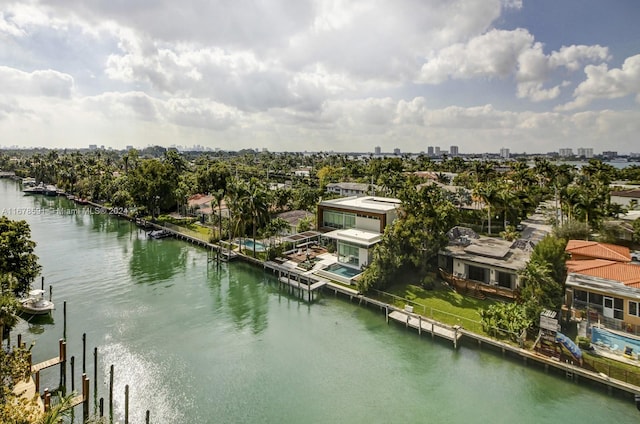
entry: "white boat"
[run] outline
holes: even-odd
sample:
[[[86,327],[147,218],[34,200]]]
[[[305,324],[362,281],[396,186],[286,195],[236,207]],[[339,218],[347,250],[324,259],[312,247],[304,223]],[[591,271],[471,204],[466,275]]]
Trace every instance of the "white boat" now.
[[[43,183],[38,184],[40,185],[29,185],[24,187],[23,189],[23,193],[26,194],[43,194],[45,191],[45,187]]]
[[[29,296],[25,298],[20,301],[21,305],[21,310],[27,314],[36,315],[42,315],[50,313],[54,309],[54,305],[52,302],[45,299],[44,296],[45,291],[40,289],[36,289],[29,291]]]
[[[159,239],[169,237],[173,235],[170,231],[162,229],[163,230],[155,230],[148,233],[148,236],[155,239]]]

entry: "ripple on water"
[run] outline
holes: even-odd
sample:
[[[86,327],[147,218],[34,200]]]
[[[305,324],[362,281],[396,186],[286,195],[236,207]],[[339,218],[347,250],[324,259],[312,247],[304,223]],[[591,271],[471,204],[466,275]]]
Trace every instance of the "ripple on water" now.
[[[189,399],[185,393],[176,393],[175,389],[176,385],[171,382],[177,378],[183,379],[187,374],[187,366],[174,358],[169,359],[154,352],[137,353],[120,343],[111,343],[101,348],[103,357],[103,369],[104,375],[108,376],[110,371],[110,365],[114,363],[114,414],[116,418],[123,419],[124,411],[125,386],[129,385],[129,416],[130,422],[144,422],[146,410],[150,410],[151,422],[176,423],[183,423],[194,418],[184,412],[193,408],[193,400]]]

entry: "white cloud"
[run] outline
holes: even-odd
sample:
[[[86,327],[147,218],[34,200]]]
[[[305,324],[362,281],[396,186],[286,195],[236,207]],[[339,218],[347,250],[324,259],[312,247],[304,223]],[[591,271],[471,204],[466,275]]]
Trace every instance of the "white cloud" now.
[[[559,110],[572,110],[585,107],[593,101],[597,99],[611,99],[624,97],[630,95],[636,95],[636,101],[640,103],[640,54],[626,58],[621,68],[608,69],[607,64],[601,64],[596,66],[590,65],[585,67],[586,80],[577,87],[574,92],[575,100],[557,108]]]
[[[32,72],[26,72],[16,69],[4,66],[0,66],[0,91],[5,95],[39,96],[69,98],[73,90],[74,81],[70,75],[61,73],[53,70],[40,70]]]

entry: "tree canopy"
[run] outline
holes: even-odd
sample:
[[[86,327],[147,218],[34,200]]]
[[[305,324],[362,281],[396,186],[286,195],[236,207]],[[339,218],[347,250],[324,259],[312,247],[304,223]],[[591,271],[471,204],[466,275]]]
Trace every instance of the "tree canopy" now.
[[[30,286],[41,270],[41,266],[38,263],[38,257],[34,254],[35,242],[31,240],[31,233],[30,228],[27,222],[23,220],[19,221],[14,221],[3,215],[0,219],[0,275],[4,274],[13,278],[3,278],[1,282],[3,283],[2,292],[11,291],[14,295],[19,296],[26,294],[29,290]]]

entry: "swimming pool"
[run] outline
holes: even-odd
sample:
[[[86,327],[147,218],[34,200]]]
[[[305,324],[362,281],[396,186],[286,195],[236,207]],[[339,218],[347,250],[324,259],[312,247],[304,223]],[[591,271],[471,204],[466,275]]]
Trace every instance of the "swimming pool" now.
[[[344,278],[350,279],[358,275],[362,272],[361,270],[346,266],[339,263],[333,263],[323,270],[325,271],[340,276]]]
[[[250,239],[244,239],[243,238],[242,243],[244,249],[253,251],[254,247],[254,241]],[[267,250],[267,248],[264,244],[259,241],[255,241],[255,251],[258,252],[263,252]],[[241,240],[236,240],[236,243],[239,244]]]
[[[594,345],[606,347],[613,351],[618,351],[624,353],[626,347],[631,347],[634,353],[636,354],[640,353],[640,340],[631,337],[627,337],[622,334],[612,332],[601,328],[593,327],[591,329],[591,340]]]

